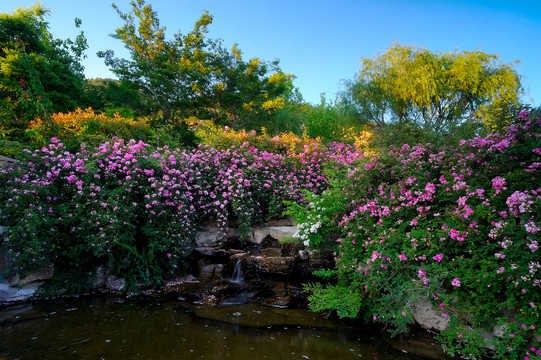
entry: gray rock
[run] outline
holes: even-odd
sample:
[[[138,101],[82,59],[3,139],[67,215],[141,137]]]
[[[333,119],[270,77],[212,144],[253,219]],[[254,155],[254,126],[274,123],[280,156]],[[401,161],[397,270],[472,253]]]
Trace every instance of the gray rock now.
[[[114,275],[108,275],[105,280],[107,289],[111,290],[112,291],[120,292],[124,290],[125,288],[126,282],[124,278],[119,278]]]
[[[92,287],[93,289],[106,287],[107,270],[104,267],[100,266],[96,268],[96,271],[92,278]]]
[[[21,286],[37,281],[43,280],[47,280],[53,277],[54,273],[54,264],[50,263],[40,269],[36,271],[30,273],[25,277],[21,279],[18,273],[10,279],[10,286],[16,285]]]
[[[273,219],[269,220],[266,224],[268,227],[277,226],[292,226],[294,223],[294,219],[290,217],[285,217],[287,218],[279,219]]]
[[[223,264],[211,264],[213,265],[208,265],[203,267],[201,270],[199,278],[201,282],[206,283],[223,279]]]
[[[446,330],[449,326],[449,318],[442,317],[442,311],[436,308],[428,301],[423,299],[417,303],[412,306],[412,314],[416,322],[424,328],[427,329],[434,329],[440,331]]]
[[[196,241],[198,246],[211,246],[217,244],[218,232],[217,228],[215,230],[207,228],[201,231],[196,232]]]
[[[304,250],[299,250],[298,252],[298,256],[300,259],[305,261],[309,259],[308,251]]]
[[[261,244],[266,237],[269,236],[274,239],[280,241],[288,237],[290,237],[298,230],[298,226],[271,226],[267,227],[254,229],[253,234],[253,241],[257,244]]]
[[[39,287],[43,282],[38,281],[30,283],[28,283],[21,287],[14,287],[9,285],[8,281],[0,280],[0,302],[9,302],[24,301],[30,299],[36,292]]]

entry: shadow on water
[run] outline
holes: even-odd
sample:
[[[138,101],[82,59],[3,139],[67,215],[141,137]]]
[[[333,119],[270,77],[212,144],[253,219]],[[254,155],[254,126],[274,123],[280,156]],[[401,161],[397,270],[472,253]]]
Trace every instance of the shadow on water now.
[[[30,305],[8,307],[0,310],[0,359],[139,359],[209,359],[216,360],[229,359],[242,360],[271,359],[331,359],[410,360],[420,358],[391,348],[381,339],[370,334],[320,317],[306,310],[279,309],[253,304],[215,308],[191,305],[150,298],[87,298],[59,300]]]

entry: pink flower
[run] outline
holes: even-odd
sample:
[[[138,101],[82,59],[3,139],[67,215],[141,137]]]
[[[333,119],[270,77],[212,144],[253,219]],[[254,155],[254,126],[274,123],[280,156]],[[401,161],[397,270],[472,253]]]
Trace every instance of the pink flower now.
[[[403,253],[399,255],[400,260],[405,261],[407,260],[407,258],[405,254],[406,253]]]
[[[452,281],[452,286],[459,287],[461,286],[460,280],[458,278],[454,278]]]
[[[435,256],[434,255],[433,260],[440,262],[443,258],[443,254],[439,254]]]

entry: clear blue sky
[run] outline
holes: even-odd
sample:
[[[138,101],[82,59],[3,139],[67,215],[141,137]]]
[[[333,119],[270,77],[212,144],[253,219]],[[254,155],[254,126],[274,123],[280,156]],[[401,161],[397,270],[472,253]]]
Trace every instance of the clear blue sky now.
[[[357,71],[361,57],[371,57],[386,50],[394,41],[409,45],[423,46],[429,50],[446,52],[479,50],[499,55],[504,63],[520,60],[520,64],[516,67],[531,98],[527,97],[523,101],[541,106],[541,0],[516,0],[450,1],[428,0],[407,1],[391,0],[312,0],[308,1],[288,0],[146,0],[152,5],[170,37],[179,30],[186,34],[205,9],[215,16],[208,37],[223,39],[227,47],[237,43],[245,58],[258,57],[264,60],[280,59],[282,71],[297,75],[295,83],[307,101],[319,103],[320,93],[326,93],[327,99],[333,100],[342,79],[352,79]],[[95,53],[100,50],[113,49],[117,55],[127,56],[121,42],[108,36],[123,24],[111,5],[112,0],[42,0],[41,3],[51,10],[48,19],[53,36],[61,38],[74,37],[76,32],[73,21],[76,16],[83,20],[82,27],[89,42],[88,59],[84,62],[86,77],[114,77]],[[10,12],[19,6],[29,6],[35,2],[31,0],[0,0],[0,12]],[[123,13],[130,10],[129,0],[115,0]]]

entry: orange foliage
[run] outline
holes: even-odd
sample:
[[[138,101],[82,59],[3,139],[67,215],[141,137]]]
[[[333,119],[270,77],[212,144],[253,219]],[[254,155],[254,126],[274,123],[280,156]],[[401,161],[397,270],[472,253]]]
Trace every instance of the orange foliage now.
[[[129,118],[122,117],[119,113],[115,113],[113,117],[106,116],[105,114],[95,114],[91,107],[84,110],[79,108],[74,111],[66,113],[55,113],[48,119],[37,118],[31,122],[29,127],[34,140],[39,141],[47,140],[54,136],[65,142],[79,141],[89,128],[90,122],[96,122],[101,127],[110,127],[116,125],[136,127],[143,125],[141,123]]]

